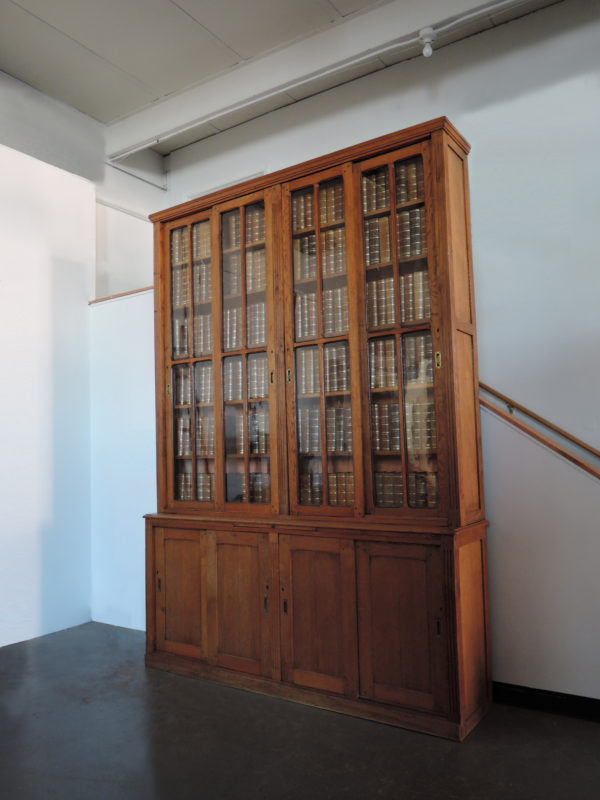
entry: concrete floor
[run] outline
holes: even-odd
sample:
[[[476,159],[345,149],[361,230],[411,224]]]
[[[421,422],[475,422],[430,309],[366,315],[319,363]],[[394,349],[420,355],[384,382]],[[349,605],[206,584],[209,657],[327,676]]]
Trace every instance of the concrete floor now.
[[[146,668],[143,664],[144,633],[92,623],[0,649],[0,799],[5,800],[78,800],[118,798],[220,800],[299,800],[392,798],[396,800],[470,799],[477,800],[597,800],[600,796],[600,727],[599,723],[497,704],[464,743],[460,744]]]

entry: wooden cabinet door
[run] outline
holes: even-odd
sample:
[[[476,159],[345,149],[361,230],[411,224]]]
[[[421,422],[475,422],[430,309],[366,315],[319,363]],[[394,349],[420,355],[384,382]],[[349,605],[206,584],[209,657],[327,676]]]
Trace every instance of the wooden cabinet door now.
[[[273,644],[274,640],[271,607],[272,568],[273,562],[270,553],[270,543],[268,534],[250,533],[218,532],[206,534],[208,543],[209,647],[211,660],[220,666],[252,674],[271,677],[273,668]]]
[[[207,653],[207,593],[206,570],[206,540],[199,532],[172,528],[162,528],[155,531],[156,563],[156,620],[157,628],[156,639],[157,649],[185,656],[204,659]]]
[[[282,679],[299,685],[350,696],[357,694],[356,604],[354,551],[352,542],[336,539],[281,535],[280,540],[280,599]]]
[[[444,628],[442,556],[439,547],[431,545],[393,544],[359,542],[357,548],[359,657],[360,661],[360,695],[368,699],[425,710],[442,711],[447,705],[446,643],[447,637]]]

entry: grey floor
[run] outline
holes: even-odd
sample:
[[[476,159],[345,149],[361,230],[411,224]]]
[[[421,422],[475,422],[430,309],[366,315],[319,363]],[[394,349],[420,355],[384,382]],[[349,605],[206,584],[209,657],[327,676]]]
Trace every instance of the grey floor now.
[[[116,798],[285,800],[330,798],[414,800],[438,798],[580,800],[600,799],[600,727],[599,723],[497,704],[464,743],[460,744],[146,668],[143,664],[144,634],[134,631],[93,623],[0,649],[0,796],[1,800]]]

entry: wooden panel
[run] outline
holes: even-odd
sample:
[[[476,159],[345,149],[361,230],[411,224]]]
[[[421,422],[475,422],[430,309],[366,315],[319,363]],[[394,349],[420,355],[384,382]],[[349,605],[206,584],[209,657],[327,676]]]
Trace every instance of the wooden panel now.
[[[264,534],[240,534],[221,532],[216,535],[216,551],[214,561],[216,598],[211,619],[214,630],[210,632],[214,639],[216,660],[220,665],[255,674],[271,674],[271,632],[269,612],[269,600],[271,581],[268,535]]]
[[[165,529],[157,532],[157,648],[184,655],[202,657],[206,651],[206,593],[205,570],[205,546],[202,537],[192,532],[174,529]]]
[[[460,684],[462,718],[467,719],[477,710],[485,706],[489,699],[489,691],[488,636],[486,620],[485,559],[485,539],[476,539],[458,549],[457,591],[459,619],[458,624],[459,638]]]
[[[442,594],[442,563],[438,548],[414,545],[357,543],[360,673],[360,688],[362,696],[383,702],[423,709],[433,710],[445,706],[446,678],[444,671],[444,644]]]
[[[450,273],[455,311],[457,322],[473,322],[473,317],[471,303],[471,293],[468,210],[465,205],[467,198],[466,191],[467,187],[466,164],[452,147],[448,147],[448,174],[447,178],[449,219],[450,235],[452,243]]]
[[[281,618],[282,640],[282,669],[283,679],[305,686],[343,694],[356,693],[356,626],[354,558],[352,542],[297,536],[281,536],[280,544],[282,613]]]
[[[472,335],[457,331],[456,336],[455,375],[456,399],[456,425],[457,457],[460,502],[462,522],[467,523],[475,520],[480,513],[482,504],[481,492],[480,455],[478,427],[478,416],[479,412],[476,395],[474,353],[473,348],[474,344]]]

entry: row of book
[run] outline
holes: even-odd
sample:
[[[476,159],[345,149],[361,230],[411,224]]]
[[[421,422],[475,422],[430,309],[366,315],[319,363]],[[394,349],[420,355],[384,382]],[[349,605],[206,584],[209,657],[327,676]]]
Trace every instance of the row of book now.
[[[201,259],[210,259],[211,253],[210,221],[203,221],[192,226],[192,242],[193,256],[194,260]]]
[[[243,455],[245,452],[245,419],[243,414],[226,414],[225,419],[225,453],[233,455]]]
[[[242,347],[242,310],[240,306],[223,308],[223,344],[224,350],[234,350]]]
[[[335,472],[328,474],[328,504],[331,506],[351,506],[354,502],[354,476],[353,472]]]
[[[378,507],[401,507],[403,504],[403,481],[401,472],[381,471],[376,471],[374,475],[374,481],[375,505]]]
[[[327,453],[352,454],[352,413],[350,407],[333,406],[325,408],[325,420],[326,448]]]
[[[264,300],[259,302],[247,305],[247,342],[249,347],[256,347],[265,344],[266,340],[266,304]]]
[[[395,163],[396,201],[397,204],[412,202],[422,199],[424,195],[424,183],[422,159],[419,157],[412,159]]]
[[[319,217],[321,225],[335,222],[344,218],[344,192],[343,181],[340,177],[320,185],[319,190]]]
[[[320,408],[299,407],[297,414],[297,434],[298,450],[300,454],[320,453],[321,447]]]
[[[322,294],[323,314],[323,332],[324,336],[329,336],[342,334],[348,332],[349,325],[348,302],[348,290],[346,285],[332,289],[325,289]]]
[[[318,334],[318,311],[317,296],[316,292],[310,292],[308,293],[296,293],[295,304],[295,335],[297,340],[311,338],[316,338]]]
[[[223,397],[225,402],[238,401],[242,401],[243,397],[242,386],[243,388],[242,367],[242,361],[240,356],[233,358],[226,358],[223,363]]]
[[[293,253],[294,277],[296,281],[308,280],[316,277],[317,260],[316,245],[316,235],[313,233],[293,237]]]
[[[423,207],[418,207],[413,209],[397,212],[396,220],[397,228],[397,249],[398,259],[411,258],[423,255],[427,252],[426,231],[426,224],[425,211]]]
[[[265,455],[269,454],[269,416],[267,410],[261,410],[251,409],[248,415],[248,435],[249,451],[252,454]]]
[[[364,262],[366,267],[391,262],[390,224],[389,216],[385,215],[364,220],[363,224],[364,242]]]
[[[400,290],[401,316],[403,323],[429,319],[431,315],[431,308],[429,275],[425,264],[423,268],[400,274]]]
[[[401,450],[401,438],[400,409],[398,403],[373,403],[371,406],[371,444],[374,451],[381,451],[385,452]]]
[[[225,250],[241,246],[241,218],[239,208],[223,214],[221,220],[222,227],[221,231],[222,247]]]
[[[404,376],[405,384],[431,384],[433,381],[433,346],[431,334],[427,333],[407,335],[403,337],[404,355]]]
[[[261,472],[249,473],[249,491],[247,494],[246,485],[246,474],[237,472],[228,472],[226,475],[226,502],[233,502],[267,503],[270,502],[270,474]]]
[[[195,365],[195,402],[201,404],[207,404],[213,402],[213,375],[211,362],[203,362]]]
[[[299,501],[300,505],[323,505],[323,482],[322,473],[305,473],[299,475]]]
[[[189,259],[189,229],[185,227],[172,230],[171,233],[171,265],[174,266],[187,263]]]
[[[194,263],[193,272],[193,290],[194,304],[202,303],[210,301],[212,297],[211,270],[211,264],[210,260],[204,259]]]
[[[323,349],[323,357],[324,361],[323,368],[325,391],[328,392],[350,391],[350,375],[348,349],[347,343],[336,344],[326,345]]]
[[[186,310],[184,314],[173,315],[172,324],[172,355],[174,360],[187,357],[189,350],[189,326]]]
[[[320,393],[320,370],[318,349],[315,347],[304,347],[296,349],[296,385],[298,396],[309,395],[314,395]]]
[[[432,401],[420,401],[406,402],[404,411],[405,419],[407,452],[425,452],[430,453],[435,451],[437,446],[437,439],[435,406]]]
[[[245,236],[247,244],[265,240],[265,215],[264,206],[262,203],[246,207],[245,212]]]
[[[210,353],[212,349],[212,314],[202,314],[194,315],[193,322],[193,331],[194,355],[198,356],[203,354]]]
[[[241,293],[241,255],[238,251],[231,253],[224,253],[222,260],[222,283],[224,296],[239,296]]]
[[[257,249],[248,249],[246,252],[246,292],[251,292],[264,291],[267,285],[266,268],[266,255],[264,247]]]
[[[191,419],[189,413],[178,413],[175,417],[175,455],[180,457],[183,456],[192,456],[192,450]]]
[[[202,473],[198,472],[196,476],[197,494],[197,500],[201,502],[212,502],[214,499],[214,475],[209,473]]]
[[[387,166],[382,166],[376,170],[364,173],[361,178],[361,191],[363,212],[366,213],[379,209],[389,207],[390,203],[389,178]]]
[[[321,259],[321,263],[323,278],[345,273],[346,271],[346,255],[345,230],[342,226],[321,232],[320,237]]]
[[[413,508],[434,508],[438,506],[439,502],[438,477],[436,472],[409,472],[407,483],[408,505]]]
[[[269,369],[268,360],[266,354],[252,354],[248,357],[247,368],[247,378],[248,398],[264,398],[268,397],[269,391]],[[241,379],[240,381],[240,390],[241,388]],[[239,363],[241,373],[241,362],[240,365]]]
[[[386,338],[370,339],[368,343],[368,355],[370,382],[370,388],[373,389],[397,388],[398,383],[397,372],[397,366],[395,342],[394,338]]]
[[[370,329],[395,324],[396,318],[395,307],[394,284],[394,278],[390,276],[367,282],[367,325]]]
[[[187,265],[174,267],[171,273],[171,302],[174,309],[186,306],[189,302],[189,277]]]
[[[195,437],[196,455],[200,456],[213,456],[215,452],[215,432],[214,415],[197,414],[196,419],[196,428]]]
[[[314,227],[314,212],[313,191],[311,187],[307,189],[299,190],[293,193],[291,202],[292,210],[292,228],[294,231]]]
[[[192,387],[190,367],[186,365],[174,366],[172,375],[173,389],[173,401],[176,406],[182,406],[191,405],[192,401]]]

